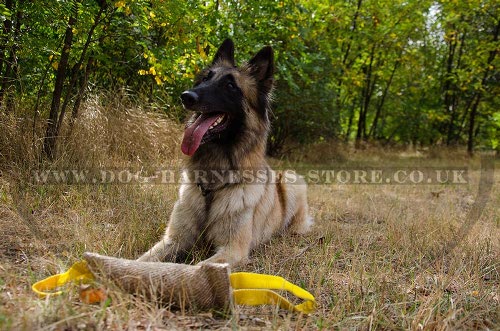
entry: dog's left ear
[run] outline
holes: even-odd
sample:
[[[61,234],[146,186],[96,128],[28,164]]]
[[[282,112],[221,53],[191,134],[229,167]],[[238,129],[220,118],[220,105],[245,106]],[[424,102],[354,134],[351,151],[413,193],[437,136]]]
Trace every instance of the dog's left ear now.
[[[274,57],[273,50],[271,46],[266,46],[259,51],[249,62],[250,69],[252,76],[256,79],[258,83],[260,88],[266,93],[270,91],[272,87],[273,83],[274,65]]]
[[[228,62],[233,66],[235,65],[234,56],[234,44],[232,40],[228,38],[229,39],[225,39],[217,51],[212,62],[212,66],[219,62],[223,61],[227,61]]]

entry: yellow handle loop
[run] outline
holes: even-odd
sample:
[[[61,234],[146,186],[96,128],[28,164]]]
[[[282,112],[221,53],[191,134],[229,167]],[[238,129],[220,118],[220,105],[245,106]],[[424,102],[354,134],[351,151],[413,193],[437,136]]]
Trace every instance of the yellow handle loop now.
[[[277,305],[284,309],[297,312],[310,313],[315,310],[316,305],[314,296],[302,288],[287,281],[283,277],[269,275],[241,272],[230,274],[230,282],[233,289],[233,297],[236,304],[253,306],[258,305],[270,304]],[[89,282],[94,280],[94,276],[88,268],[86,261],[80,261],[72,265],[66,272],[49,277],[32,285],[32,290],[41,297],[53,295],[59,295],[63,292],[54,290],[72,281],[76,281]],[[302,304],[294,305],[277,293],[271,290],[285,290],[300,298],[305,300]]]
[[[236,304],[247,305],[255,305],[272,304],[279,305],[281,308],[306,313],[310,313],[314,311],[316,305],[314,296],[310,293],[296,285],[289,282],[282,277],[269,275],[242,272],[230,274],[230,280],[233,291],[233,296]],[[289,301],[278,294],[269,290],[285,290],[300,298],[306,300],[302,303],[294,306]]]
[[[32,285],[32,290],[36,293],[41,297],[45,297],[51,295],[58,295],[62,294],[62,291],[48,292],[46,291],[53,291],[57,288],[62,286],[69,282],[74,281],[78,281],[87,282],[91,281],[95,278],[88,268],[86,260],[74,263],[65,273],[58,274],[51,276]]]

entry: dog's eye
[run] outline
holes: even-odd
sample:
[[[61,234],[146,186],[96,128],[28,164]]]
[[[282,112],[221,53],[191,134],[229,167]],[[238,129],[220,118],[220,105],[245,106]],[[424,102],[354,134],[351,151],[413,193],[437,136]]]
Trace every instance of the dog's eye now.
[[[231,82],[229,82],[228,81],[227,86],[229,89],[234,89],[235,87],[235,85]]]
[[[214,74],[213,71],[209,71],[204,77],[203,75],[202,82],[205,82],[211,79]]]

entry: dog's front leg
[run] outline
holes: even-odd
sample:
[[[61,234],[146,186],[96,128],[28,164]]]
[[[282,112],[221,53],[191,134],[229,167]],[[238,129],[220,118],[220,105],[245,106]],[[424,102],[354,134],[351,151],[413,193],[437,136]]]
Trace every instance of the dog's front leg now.
[[[149,250],[137,259],[138,261],[147,262],[173,262],[175,261],[179,251],[181,251],[180,244],[173,240],[171,236],[165,235],[162,239]]]
[[[184,253],[190,250],[199,234],[199,231],[196,225],[196,211],[190,208],[180,201],[177,201],[172,212],[164,237],[148,251],[138,258],[138,261],[151,262],[175,262],[180,253]]]
[[[227,263],[232,266],[246,262],[250,254],[253,235],[252,234],[252,218],[250,217],[244,219],[239,222],[239,226],[232,227],[229,232],[224,244],[219,246],[215,255],[199,263]]]

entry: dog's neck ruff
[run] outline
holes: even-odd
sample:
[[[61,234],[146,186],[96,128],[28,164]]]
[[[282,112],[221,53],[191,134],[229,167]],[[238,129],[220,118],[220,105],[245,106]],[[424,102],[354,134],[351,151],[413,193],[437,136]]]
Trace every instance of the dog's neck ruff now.
[[[234,183],[223,183],[225,184],[221,186],[216,188],[210,188],[204,185],[204,183],[198,183],[196,184],[200,191],[202,195],[203,196],[205,197],[212,194],[217,191],[221,190],[231,185],[234,185]]]

